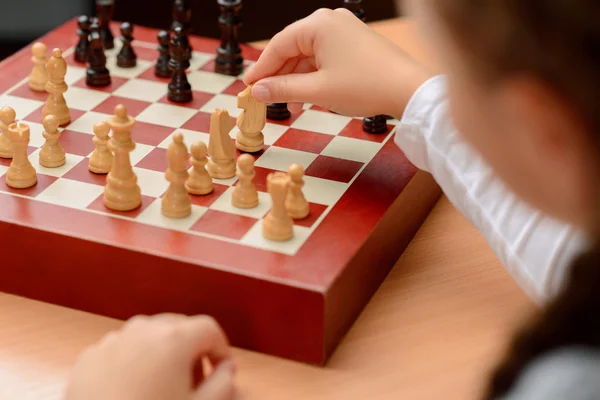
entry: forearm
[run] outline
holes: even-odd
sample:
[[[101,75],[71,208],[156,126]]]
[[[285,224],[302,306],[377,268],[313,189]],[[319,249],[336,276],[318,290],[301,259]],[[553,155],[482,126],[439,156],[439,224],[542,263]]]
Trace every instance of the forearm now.
[[[564,273],[573,257],[577,255],[584,245],[583,236],[570,227],[541,214],[521,201],[508,189],[470,146],[464,142],[451,124],[445,97],[445,81],[443,77],[436,77],[421,86],[410,100],[400,124],[395,141],[416,166],[431,173],[455,207],[477,228],[508,271],[528,295],[541,304],[555,294],[564,280]]]

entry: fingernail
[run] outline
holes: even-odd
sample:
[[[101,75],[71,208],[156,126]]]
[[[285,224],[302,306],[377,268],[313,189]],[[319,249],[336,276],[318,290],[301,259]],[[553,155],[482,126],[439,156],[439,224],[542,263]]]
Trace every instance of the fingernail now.
[[[261,84],[255,84],[252,90],[252,95],[256,100],[264,102],[268,102],[270,97],[270,92],[268,88],[265,85]]]

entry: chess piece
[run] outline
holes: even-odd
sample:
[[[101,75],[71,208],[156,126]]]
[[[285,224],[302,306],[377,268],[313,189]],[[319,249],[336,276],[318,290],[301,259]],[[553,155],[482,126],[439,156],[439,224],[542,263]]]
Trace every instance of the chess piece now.
[[[70,112],[63,94],[69,89],[64,79],[67,69],[67,64],[62,56],[62,52],[59,48],[55,48],[50,59],[47,64],[47,68],[49,79],[46,85],[46,91],[50,94],[42,111],[42,116],[54,115],[58,120],[61,126],[69,123],[71,119]]]
[[[29,86],[32,90],[40,92],[45,92],[46,84],[48,80],[48,73],[46,68],[46,64],[47,60],[46,56],[47,46],[39,41],[32,46],[32,55],[33,53],[32,62],[35,64],[29,77]]]
[[[376,115],[378,116],[364,118],[362,123],[363,131],[373,134],[379,134],[387,132],[388,128],[387,127],[387,121],[385,115]]]
[[[267,105],[267,118],[274,120],[285,120],[290,118],[291,114],[287,106],[287,103],[275,103]]]
[[[35,169],[32,165],[28,158],[27,148],[30,140],[30,129],[28,125],[20,122],[15,122],[8,126],[9,135],[13,146],[13,158],[6,173],[6,184],[13,188],[22,189],[34,186],[37,182],[37,174]]]
[[[13,156],[13,149],[8,130],[9,125],[11,125],[15,120],[16,114],[13,108],[9,107],[5,107],[0,110],[0,158],[11,159]]]
[[[158,34],[157,38],[158,42],[158,46],[159,56],[155,65],[155,75],[160,77],[169,78],[172,76],[172,72],[169,67],[170,55],[170,48],[169,48],[171,39],[168,30],[161,30]]]
[[[221,43],[217,49],[217,56],[215,62],[215,71],[218,73],[233,76],[239,76],[243,71],[243,59],[241,50],[238,43],[238,31],[241,24],[241,20],[239,14],[242,7],[242,0],[218,0],[218,4],[220,8],[220,15],[218,20],[221,32]]]
[[[187,149],[183,141],[183,136],[180,132],[173,136],[173,142],[169,147],[167,152],[168,162],[168,169],[166,170],[165,177],[170,183],[169,187],[162,199],[161,210],[163,215],[170,218],[184,218],[191,214],[191,200],[186,187],[186,182],[189,176],[187,168],[188,158],[188,154]]]
[[[365,22],[366,20],[366,16],[365,12],[362,8],[362,0],[344,0],[344,8],[345,8],[350,11],[358,18],[362,21]]]
[[[168,85],[168,99],[174,102],[183,103],[190,102],[193,98],[192,90],[187,78],[186,71],[190,66],[190,56],[189,45],[187,39],[183,33],[183,29],[181,25],[176,25],[174,32],[175,32],[170,44],[170,57],[169,66],[172,72],[171,82]]]
[[[106,67],[106,58],[102,41],[99,32],[93,29],[90,35],[90,47],[87,61],[88,63],[86,73],[86,84],[93,87],[105,87],[111,85],[111,78],[109,70]]]
[[[114,48],[114,38],[111,31],[110,26],[114,13],[115,5],[113,0],[96,0],[96,13],[98,20],[99,27],[99,31],[103,45],[104,49],[110,50]]]
[[[134,68],[137,64],[137,56],[132,46],[133,39],[133,26],[128,22],[123,22],[120,27],[121,33],[122,48],[117,56],[117,66],[124,68]]]
[[[186,183],[187,190],[190,194],[197,195],[205,195],[211,193],[213,190],[213,185],[212,180],[206,168],[205,168],[208,161],[207,157],[208,149],[205,143],[200,141],[192,143],[190,150],[191,153],[190,162],[192,166],[189,171],[189,177]]]
[[[64,150],[59,142],[60,134],[58,130],[59,124],[58,119],[52,115],[48,115],[43,120],[43,126],[44,130],[42,134],[46,140],[39,153],[39,162],[43,167],[50,168],[56,168],[66,164],[66,156]]]
[[[269,240],[276,241],[286,241],[292,239],[293,235],[293,221],[286,209],[285,202],[288,191],[289,183],[289,177],[284,172],[275,172],[268,175],[267,180],[267,188],[272,200],[272,208],[263,220],[262,231],[263,237]]]
[[[105,174],[109,173],[113,162],[113,155],[108,146],[110,128],[106,122],[100,121],[94,125],[93,131],[95,136],[94,136],[93,141],[96,146],[91,156],[90,156],[88,169],[93,173],[100,174]]]
[[[133,170],[130,159],[130,152],[135,149],[135,144],[131,138],[131,131],[136,121],[128,115],[125,106],[117,105],[115,109],[115,115],[110,117],[106,122],[113,133],[108,145],[110,150],[114,155],[111,169],[107,176],[107,182],[104,193],[104,203],[107,208],[117,211],[129,211],[140,207],[141,203],[141,190],[137,183],[137,177]]]
[[[227,110],[217,109],[211,114],[210,131],[210,136],[208,150],[210,158],[207,164],[207,170],[212,178],[219,179],[226,179],[234,177],[236,173],[235,152],[235,146],[228,133],[234,128],[234,124]]]
[[[264,136],[261,130],[265,127],[266,121],[266,104],[258,101],[251,95],[251,84],[237,96],[237,106],[243,110],[237,119],[237,126],[239,129],[236,136],[236,147],[242,151],[251,153],[261,151],[264,146]]]
[[[78,18],[78,24],[77,35],[79,36],[79,40],[76,46],[74,54],[74,59],[78,62],[83,63],[87,62],[87,58],[89,50],[89,36],[91,32],[91,22],[88,16],[83,15]]]
[[[254,170],[254,158],[249,154],[242,154],[238,159],[238,170],[237,172],[238,182],[232,194],[232,205],[235,207],[245,209],[257,207],[259,201],[258,197],[258,193],[254,184],[253,180],[256,174]]]
[[[183,33],[187,38],[190,33],[191,27],[191,8],[188,0],[174,0],[172,8],[172,17],[173,21],[171,27],[172,32],[179,23],[183,29]],[[191,46],[188,39],[188,46],[191,53]]]
[[[290,178],[289,191],[287,195],[285,205],[290,217],[297,220],[306,218],[309,214],[310,210],[309,204],[302,191],[304,184],[304,168],[299,164],[292,164],[288,170],[288,175]]]

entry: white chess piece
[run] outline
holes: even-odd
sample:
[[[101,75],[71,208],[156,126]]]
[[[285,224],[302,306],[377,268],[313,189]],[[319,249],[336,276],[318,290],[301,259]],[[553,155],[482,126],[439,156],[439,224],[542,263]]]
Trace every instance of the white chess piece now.
[[[267,180],[268,191],[272,200],[272,205],[271,209],[263,221],[262,230],[263,237],[269,240],[276,241],[286,241],[293,238],[293,221],[286,209],[285,202],[289,186],[289,177],[284,172],[275,172],[268,175]]]
[[[50,115],[54,115],[59,121],[59,125],[64,125],[70,122],[70,111],[66,103],[63,93],[69,89],[64,80],[66,74],[67,68],[66,62],[62,56],[62,52],[59,48],[55,48],[50,59],[47,64],[47,70],[49,79],[46,85],[46,90],[49,94],[48,98],[42,112],[43,117]]]
[[[0,110],[0,158],[11,159],[13,156],[13,149],[8,130],[9,125],[10,125],[15,121],[16,115],[15,110],[10,107],[5,107]]]
[[[173,141],[169,147],[167,154],[168,160],[168,169],[166,170],[165,179],[171,183],[162,199],[161,210],[163,215],[170,218],[184,218],[191,214],[191,201],[190,196],[186,188],[186,182],[189,176],[187,168],[188,158],[188,154],[187,149],[183,141],[183,136],[180,132],[173,136]]]
[[[212,179],[205,167],[208,162],[207,156],[208,150],[206,144],[200,141],[201,142],[195,142],[191,145],[190,150],[191,153],[190,162],[192,166],[189,171],[189,177],[186,183],[186,187],[189,193],[195,195],[205,195],[211,193],[213,190],[213,184]]]
[[[106,174],[110,171],[113,161],[113,154],[108,148],[110,128],[106,122],[100,121],[94,125],[93,129],[94,133],[93,141],[96,147],[89,159],[89,171],[98,174]]]
[[[227,110],[219,109],[215,109],[211,115],[210,132],[210,136],[208,148],[208,152],[210,156],[210,160],[207,164],[207,170],[212,178],[219,179],[226,179],[234,177],[236,173],[235,152],[235,146],[229,135],[229,133],[234,126],[234,124]]]
[[[66,164],[66,154],[59,141],[60,133],[58,130],[59,124],[58,119],[52,115],[48,115],[43,120],[43,126],[44,130],[42,134],[46,140],[39,153],[39,162],[43,167],[50,168],[56,168]]]
[[[48,73],[46,67],[47,58],[46,56],[47,48],[45,44],[40,42],[36,42],[32,47],[32,55],[33,53],[32,62],[35,64],[29,77],[29,86],[32,90],[40,92],[46,92],[46,85],[48,81]]]
[[[11,142],[13,146],[13,158],[6,174],[6,184],[11,187],[21,189],[32,187],[37,183],[37,174],[35,169],[32,165],[28,158],[27,148],[30,140],[30,130],[29,126],[21,122],[16,122],[11,124],[8,128]]]
[[[238,159],[238,170],[237,172],[238,182],[232,194],[232,204],[234,207],[246,209],[255,207],[259,204],[258,194],[255,186],[253,180],[256,174],[254,170],[254,158],[249,154],[242,154]]]
[[[309,215],[310,209],[309,204],[302,191],[304,184],[304,168],[299,164],[292,164],[287,171],[290,178],[290,186],[286,201],[286,208],[290,216],[294,219],[304,219]]]
[[[236,147],[242,151],[252,153],[262,150],[264,146],[264,137],[262,130],[266,124],[266,115],[267,109],[265,103],[257,101],[251,94],[252,85],[250,85],[237,96],[237,106],[243,110],[237,119],[237,126],[239,129],[236,136]]]

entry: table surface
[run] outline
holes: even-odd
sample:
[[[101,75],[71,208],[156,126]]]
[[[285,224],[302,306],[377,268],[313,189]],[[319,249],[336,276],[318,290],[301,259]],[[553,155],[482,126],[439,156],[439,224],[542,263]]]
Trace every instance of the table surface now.
[[[238,349],[233,350],[239,369],[237,383],[243,397],[249,399],[365,399],[420,398],[475,399],[512,331],[534,307],[503,269],[479,234],[443,196],[410,245],[343,341],[326,367],[315,367]],[[38,400],[59,399],[71,366],[82,349],[100,338],[108,331],[119,327],[123,322],[0,293],[0,399]],[[412,21],[402,19],[371,23],[375,30],[391,39],[413,56],[431,65],[433,61],[416,35]]]

